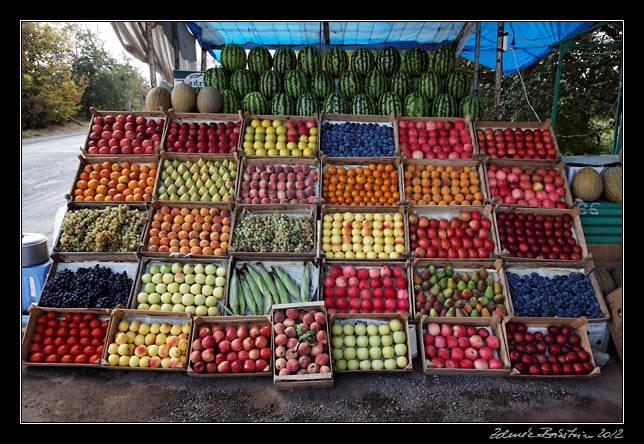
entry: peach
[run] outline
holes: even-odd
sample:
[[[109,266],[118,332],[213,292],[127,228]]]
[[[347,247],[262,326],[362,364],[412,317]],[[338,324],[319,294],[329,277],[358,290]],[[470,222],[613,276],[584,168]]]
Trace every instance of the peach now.
[[[266,171],[264,171],[260,173],[260,180],[264,181],[268,181],[268,180],[270,177],[270,173]]]
[[[329,366],[323,365],[325,366],[320,366],[320,373],[331,373],[331,368]]]
[[[307,368],[311,362],[312,362],[310,357],[308,356],[300,356],[298,359],[298,363],[301,368]]]
[[[279,174],[284,172],[284,167],[281,165],[276,165],[275,168],[275,173],[277,173]]]
[[[291,360],[287,360],[286,367],[290,373],[296,373],[300,368],[299,364],[297,360],[298,359],[289,359]]]
[[[248,190],[250,189],[250,185],[249,181],[244,180],[241,184],[241,189],[244,190]]]
[[[278,358],[282,358],[285,356],[287,348],[283,345],[280,345],[275,348],[275,356]]]
[[[285,328],[284,334],[289,338],[293,338],[297,336],[297,333],[294,327],[292,326],[288,327]]]
[[[284,358],[282,357],[275,360],[275,366],[276,370],[281,370],[285,368],[286,368],[287,360]]]
[[[305,184],[304,181],[299,180],[295,182],[295,188],[298,190],[303,190],[305,188]]]
[[[288,338],[285,334],[279,334],[275,336],[275,344],[278,346],[282,345],[282,346],[287,344]]]
[[[254,197],[256,198],[251,199],[251,204],[261,204],[261,199],[258,197]]]
[[[259,183],[259,187],[262,189],[267,188],[268,184],[268,181],[266,180],[260,180]]]
[[[303,316],[303,317],[302,321],[308,326],[309,326],[315,321],[315,317],[314,312],[310,311]]]
[[[296,180],[296,174],[294,173],[288,173],[286,179],[287,181],[292,182]]]
[[[296,322],[294,318],[287,317],[287,318],[283,320],[283,325],[286,327],[290,327],[294,326]]]
[[[250,182],[250,187],[253,189],[259,189],[259,182],[256,180],[254,180]]]
[[[289,370],[286,368],[281,368],[283,369],[279,370],[279,376],[289,376],[291,374]]]
[[[267,197],[263,197],[261,200],[261,204],[270,204],[271,200],[268,198]]]
[[[311,349],[310,355],[313,357],[315,357],[320,354],[324,352],[325,349],[323,344],[321,342],[317,342]]]
[[[278,310],[273,315],[273,319],[274,323],[282,323],[286,317],[284,311]]]
[[[286,190],[294,190],[295,188],[295,183],[293,182],[287,182],[286,185]]]
[[[325,325],[326,323],[326,317],[324,313],[317,311],[314,314],[315,322],[316,322],[321,325]]]
[[[307,367],[307,373],[312,374],[320,373],[320,366],[316,363],[310,363]]]
[[[329,361],[329,355],[326,353],[321,353],[315,357],[315,361],[318,365],[322,366],[323,365],[327,365]]]
[[[281,182],[285,182],[287,177],[286,173],[280,172],[278,175],[278,180]]]
[[[285,312],[287,318],[296,319],[297,319],[300,313],[300,311],[294,308],[290,308],[286,310],[286,314]]]
[[[306,356],[310,354],[311,350],[311,346],[310,346],[305,342],[303,342],[298,345],[297,351],[300,356]]]
[[[316,335],[316,339],[318,342],[319,343],[324,344],[328,343],[328,335],[326,331],[324,330],[319,330]]]
[[[285,182],[281,181],[277,183],[277,190],[282,191],[286,190],[287,188],[287,184]]]
[[[322,329],[320,324],[317,322],[313,322],[309,327],[310,330],[320,330]]]
[[[259,181],[260,177],[260,173],[258,172],[253,172],[251,176],[251,179],[254,181]]]
[[[296,347],[298,339],[296,338],[289,338],[286,344],[287,349],[292,349]]]

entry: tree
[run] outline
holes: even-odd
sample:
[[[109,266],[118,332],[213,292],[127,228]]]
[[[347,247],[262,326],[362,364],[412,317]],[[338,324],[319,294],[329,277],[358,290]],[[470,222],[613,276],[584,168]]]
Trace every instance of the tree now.
[[[22,128],[40,128],[52,125],[64,124],[76,115],[78,108],[78,103],[85,86],[83,81],[78,82],[73,79],[70,66],[71,57],[70,36],[67,31],[59,31],[48,25],[24,21],[21,25],[22,64],[21,91],[22,100],[21,107]]]

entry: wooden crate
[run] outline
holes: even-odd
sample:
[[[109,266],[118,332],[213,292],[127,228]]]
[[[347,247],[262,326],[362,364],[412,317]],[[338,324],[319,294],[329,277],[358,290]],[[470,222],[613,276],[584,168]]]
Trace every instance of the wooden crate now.
[[[243,116],[244,121],[243,130],[241,133],[240,142],[238,148],[238,155],[242,157],[266,159],[287,159],[292,157],[296,159],[315,159],[319,158],[320,150],[320,122],[319,115],[317,114],[309,116],[289,115],[251,115],[247,110]],[[243,136],[245,133],[245,128],[255,119],[263,120],[267,119],[272,121],[279,118],[282,122],[289,121],[297,122],[300,121],[315,121],[316,123],[317,134],[316,147],[313,152],[313,156],[271,156],[245,155],[243,148]]]
[[[623,362],[623,347],[622,340],[623,336],[622,317],[623,313],[622,304],[622,287],[619,287],[608,295],[607,294],[606,301],[611,313],[611,319],[608,323],[608,327],[620,360]]]
[[[215,123],[240,122],[240,141],[238,141],[237,147],[231,149],[229,154],[234,154],[237,150],[240,142],[243,138],[245,121],[240,113],[233,113],[229,114],[223,113],[181,113],[175,112],[174,108],[170,108],[168,111],[160,147],[160,153],[168,153],[166,146],[171,124],[172,122],[183,123]],[[169,152],[173,154],[192,154],[190,153],[185,153]],[[196,154],[210,154],[208,153],[193,153]]]
[[[364,123],[372,123],[392,127],[393,132],[394,146],[390,156],[380,156],[379,158],[388,157],[400,157],[398,130],[396,119],[394,115],[366,115],[342,114],[320,113],[320,129],[318,135],[320,154],[321,158],[329,153],[322,145],[323,124],[327,122],[333,124],[338,124],[347,122]],[[357,156],[348,156],[352,158]]]
[[[492,121],[486,121],[476,120],[474,123],[475,136],[479,129],[484,130],[488,128],[494,130],[499,129],[503,130],[507,128],[514,129],[520,129],[524,130],[529,129],[533,130],[537,129],[544,130],[550,130],[552,141],[555,151],[555,155],[553,159],[523,159],[533,162],[549,164],[558,163],[561,159],[561,152],[555,136],[555,132],[551,125],[551,119],[547,119],[543,122],[514,122]],[[490,157],[480,145],[479,149],[481,157]],[[478,139],[476,136],[477,143],[478,145]]]
[[[481,157],[477,139],[472,120],[468,114],[465,118],[457,117],[413,117],[398,115],[397,117],[398,125],[402,122],[426,122],[430,121],[441,122],[454,122],[458,120],[464,120],[466,127],[470,134],[471,142],[473,146],[472,159],[476,160]],[[441,161],[446,160],[451,163],[469,159],[441,159]],[[405,155],[401,152],[401,156],[406,159]],[[432,160],[431,158],[426,160]],[[397,132],[399,135],[398,129]]]

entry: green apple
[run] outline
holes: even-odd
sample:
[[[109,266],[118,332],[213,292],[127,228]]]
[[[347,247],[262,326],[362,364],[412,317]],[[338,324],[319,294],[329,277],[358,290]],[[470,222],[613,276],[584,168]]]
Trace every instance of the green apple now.
[[[173,263],[171,267],[171,272],[175,274],[178,273],[182,273],[183,271],[183,264],[176,262],[178,263]]]
[[[406,342],[406,336],[405,332],[401,331],[394,331],[393,336],[394,343],[398,344],[402,344]]]
[[[208,296],[213,295],[214,288],[210,285],[204,284],[202,287],[202,291],[203,295]]]
[[[185,274],[184,281],[186,283],[190,285],[194,284],[195,282],[195,275],[193,274]]]
[[[350,370],[355,370],[359,369],[359,361],[355,359],[354,359],[347,361],[347,369]]]
[[[342,348],[344,345],[344,341],[342,337],[338,336],[334,336],[333,338],[332,336],[331,344],[334,350],[335,349],[342,349]]]
[[[206,297],[206,295],[202,294],[198,294],[194,296],[194,304],[198,306],[201,306],[205,305]]]
[[[205,284],[208,285],[215,286],[216,276],[211,274],[207,274],[206,277]]]
[[[343,371],[347,370],[347,361],[343,359],[339,360],[336,360],[335,362],[336,370],[339,371]]]
[[[158,304],[151,304],[147,309],[147,310],[154,311],[159,311],[161,310],[161,306]],[[145,310],[145,305],[147,304],[140,304],[139,309],[141,310]]]
[[[195,283],[202,284],[204,284],[206,279],[206,275],[203,273],[195,273]]]
[[[356,358],[356,349],[353,347],[346,347],[343,351],[344,358],[348,361],[348,360],[352,360]]]
[[[186,283],[182,283],[179,287],[179,292],[183,294],[191,292],[190,291],[190,284]]]
[[[149,274],[153,275],[159,273],[160,271],[160,270],[159,266],[155,265],[152,265],[149,270]]]
[[[167,292],[160,295],[160,303],[166,303],[168,304],[172,302],[172,298],[173,294]],[[179,296],[180,298],[181,294],[181,293],[177,293]],[[153,293],[151,296],[157,293]]]
[[[194,273],[197,274],[203,274],[205,271],[205,267],[203,264],[199,263],[198,263],[194,265]]]
[[[218,307],[214,306],[209,306],[208,309],[208,316],[215,316],[219,315],[219,311]]]
[[[226,284],[226,278],[222,276],[217,276],[215,280],[215,286],[217,287],[221,287],[223,288]]]
[[[378,335],[373,335],[375,336],[371,336],[368,338],[369,344],[372,347],[380,347],[381,343],[381,337]]]
[[[202,285],[197,283],[195,283],[191,285],[190,289],[190,293],[194,295],[202,293]]]
[[[382,370],[384,367],[384,363],[383,361],[379,359],[374,359],[376,360],[372,360],[371,363],[372,370]]]
[[[346,347],[355,347],[357,344],[357,340],[355,336],[351,335],[348,335],[343,337],[343,342]]]
[[[137,302],[140,304],[144,303],[148,303],[149,298],[147,293],[143,292],[139,292],[137,296]]]
[[[361,360],[359,364],[359,368],[362,370],[370,370],[372,369],[372,365],[370,360],[366,359],[362,360]]]
[[[179,303],[180,304],[175,304],[172,309],[172,312],[180,313],[184,313],[185,311],[185,307],[183,304]]]
[[[370,355],[369,354],[369,349],[364,347],[361,347],[356,349],[356,355],[359,360],[365,360],[369,359]]]
[[[185,306],[185,310],[184,308],[185,313],[194,314],[196,314],[196,307],[193,305],[192,305]],[[207,309],[206,310],[207,312]]]
[[[391,330],[389,325],[387,324],[379,324],[378,327],[379,334],[382,336],[387,335],[389,334]]]
[[[198,316],[206,316],[208,312],[208,307],[207,307],[204,305],[198,305],[195,310],[195,314]]]
[[[157,284],[162,283],[163,275],[162,273],[155,273],[157,274],[153,274],[151,278],[151,282],[156,285]]]
[[[395,351],[393,347],[389,346],[386,346],[382,348],[382,356],[386,359],[392,359],[395,355]]]
[[[406,367],[408,364],[408,360],[406,356],[398,356],[395,362],[396,362],[397,367],[402,369]]]
[[[334,361],[337,361],[343,359],[344,355],[344,353],[342,349],[334,348],[332,350],[332,357]]]
[[[340,324],[333,324],[331,328],[332,336],[341,336],[343,333],[343,326]]]
[[[169,284],[173,282],[174,282],[174,274],[172,273],[164,273],[162,277],[162,282],[165,284]]]
[[[167,311],[171,312],[173,307],[173,305],[168,303],[163,303],[161,306],[161,311]]]
[[[224,294],[224,288],[222,287],[215,287],[213,290],[213,296],[218,299],[222,299]]]
[[[174,275],[174,282],[179,283],[183,283],[185,279],[185,277],[184,273],[180,272],[179,272]]]
[[[216,271],[216,275],[219,277],[225,277],[226,275],[226,268],[223,266],[219,266]]]
[[[192,264],[184,264],[183,269],[183,273],[186,275],[195,273],[194,272],[194,268]]]
[[[154,335],[156,335],[160,330],[160,325],[158,322],[154,322],[150,324],[150,333]]]
[[[157,283],[155,287],[155,292],[160,293],[160,294],[166,292],[167,290],[167,285],[164,283]]]
[[[379,329],[377,324],[368,324],[366,328],[367,328],[367,334],[370,336],[376,335],[379,333]]]
[[[362,336],[366,335],[367,331],[366,325],[363,323],[357,323],[354,327],[354,331],[357,336]]]
[[[167,292],[174,293],[179,291],[180,284],[176,282],[172,282],[167,284]]]
[[[389,326],[392,331],[401,331],[403,327],[403,325],[401,321],[397,319],[393,319],[389,321]]]
[[[161,295],[158,293],[155,292],[148,295],[148,303],[153,304],[159,304],[161,301]],[[171,298],[171,294],[166,292],[162,294],[168,294]]]
[[[171,303],[174,304],[180,304],[182,301],[183,295],[180,293],[174,293],[171,298]]]
[[[207,266],[206,264],[205,270],[204,270],[207,275],[212,275],[216,274],[217,270],[218,267],[216,265],[212,264],[208,264]]]
[[[148,273],[143,274],[141,277],[142,282],[146,284],[151,282],[152,274]]]
[[[398,356],[405,356],[407,353],[407,348],[406,344],[396,344],[394,347],[395,354]]]
[[[190,306],[194,304],[194,302],[195,298],[193,294],[187,293],[188,294],[184,294],[182,297],[181,303],[185,306]]]
[[[372,360],[379,360],[382,356],[382,350],[380,347],[376,346],[369,348],[369,354]]]
[[[354,327],[352,324],[348,324],[348,323],[343,325],[343,333],[346,335],[353,335],[354,333]]]
[[[210,308],[217,308],[214,306],[216,306],[218,299],[213,296],[208,296],[205,301],[205,305]]]
[[[167,264],[162,264],[159,269],[159,272],[164,274],[166,273],[170,273],[171,271],[171,265]]]
[[[389,370],[393,370],[397,368],[397,362],[395,359],[389,358],[391,359],[387,359],[384,361],[384,365],[385,369]]]
[[[370,340],[368,336],[358,336],[356,340],[356,345],[359,347],[368,347],[369,345]]]

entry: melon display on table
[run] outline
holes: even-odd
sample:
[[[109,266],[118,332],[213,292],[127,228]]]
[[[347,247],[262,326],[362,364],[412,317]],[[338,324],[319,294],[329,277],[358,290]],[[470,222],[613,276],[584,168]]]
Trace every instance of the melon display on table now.
[[[623,179],[621,166],[607,168],[602,174],[603,189],[604,195],[610,202],[622,203],[622,183]]]
[[[571,190],[573,197],[578,198],[586,202],[591,202],[600,198],[603,191],[603,183],[601,175],[593,168],[588,166],[579,170],[575,175],[571,183]]]
[[[167,110],[172,106],[171,101],[171,97],[170,93],[164,88],[159,86],[151,89],[148,93],[146,97],[146,107],[148,111],[159,111],[160,109]]]
[[[194,110],[196,103],[197,95],[194,88],[186,83],[178,83],[173,89],[171,95],[171,104],[175,111],[180,113],[191,112]]]
[[[197,95],[196,105],[199,112],[202,113],[220,113],[222,109],[223,105],[221,93],[213,87],[203,87]]]

